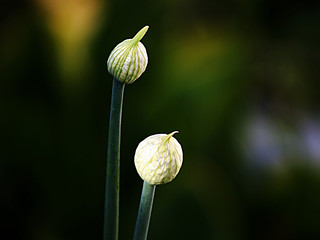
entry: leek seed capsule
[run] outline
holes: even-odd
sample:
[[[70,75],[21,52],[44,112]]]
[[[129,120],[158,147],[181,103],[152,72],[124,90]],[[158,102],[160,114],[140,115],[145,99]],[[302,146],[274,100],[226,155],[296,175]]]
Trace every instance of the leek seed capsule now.
[[[117,80],[126,84],[130,84],[137,80],[145,70],[148,63],[148,58],[146,50],[144,46],[140,41],[148,30],[149,26],[146,26],[140,30],[134,37],[135,38],[125,40],[117,45],[112,51],[107,61],[107,68],[109,73],[117,79]]]
[[[170,134],[157,134],[150,136],[142,141],[138,146],[136,150],[134,160],[137,171],[141,178],[145,181],[152,185],[156,185],[163,184],[170,182],[175,178],[179,171],[182,165],[183,159],[183,154],[181,146],[177,140],[173,136],[177,131]]]

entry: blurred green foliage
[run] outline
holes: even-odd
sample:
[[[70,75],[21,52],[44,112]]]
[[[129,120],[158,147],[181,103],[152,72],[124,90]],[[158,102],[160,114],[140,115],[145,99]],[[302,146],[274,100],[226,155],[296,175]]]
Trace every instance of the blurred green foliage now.
[[[304,240],[320,238],[320,136],[319,93],[320,8],[318,1],[299,1],[251,0],[243,1],[175,0],[169,1],[36,0],[32,1],[4,1],[1,8],[0,69],[0,107],[1,119],[0,130],[2,142],[0,146],[0,211],[2,220],[0,238],[8,240],[23,239],[27,240],[102,239],[104,189],[107,134],[112,78],[106,71],[105,62],[113,47],[122,40],[130,38],[143,26],[149,25],[150,29],[143,40],[149,54],[149,64],[145,73],[132,85],[126,87],[124,104],[121,161],[120,239],[130,239],[133,234],[142,182],[135,170],[133,160],[135,148],[142,139],[154,133],[168,133],[178,129],[180,133],[176,136],[184,150],[184,164],[177,178],[171,183],[157,188],[148,239],[243,239]]]

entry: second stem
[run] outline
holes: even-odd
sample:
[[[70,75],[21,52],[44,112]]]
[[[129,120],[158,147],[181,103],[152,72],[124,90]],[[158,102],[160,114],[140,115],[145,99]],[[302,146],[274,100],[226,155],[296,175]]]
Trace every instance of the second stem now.
[[[151,215],[156,185],[151,185],[145,181],[144,180],[143,186],[138,214],[135,230],[134,236],[133,240],[146,240],[147,238],[148,231]]]

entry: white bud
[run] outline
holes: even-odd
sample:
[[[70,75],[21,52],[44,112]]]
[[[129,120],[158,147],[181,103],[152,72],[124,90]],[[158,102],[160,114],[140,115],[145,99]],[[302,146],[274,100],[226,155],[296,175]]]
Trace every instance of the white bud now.
[[[156,185],[163,184],[170,182],[175,178],[179,171],[182,165],[183,159],[183,154],[181,146],[177,140],[173,136],[177,131],[170,134],[157,134],[150,136],[142,141],[138,146],[135,153],[134,160],[137,171],[141,178],[145,181],[152,185]]]
[[[147,31],[150,26],[146,26],[138,32],[134,37],[135,38],[125,40],[117,45],[112,51],[107,61],[107,67],[110,74],[114,76],[117,80],[126,84],[130,84],[140,77],[145,70],[148,62],[148,58],[146,50],[144,46],[140,41]]]

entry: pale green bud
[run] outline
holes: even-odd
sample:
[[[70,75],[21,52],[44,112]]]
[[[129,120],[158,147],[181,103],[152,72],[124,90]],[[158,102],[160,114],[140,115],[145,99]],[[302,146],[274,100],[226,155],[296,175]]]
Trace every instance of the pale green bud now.
[[[148,30],[149,26],[146,26],[140,30],[134,37],[135,38],[125,40],[117,45],[112,51],[107,61],[107,68],[110,74],[114,76],[117,80],[126,84],[130,84],[140,77],[145,70],[148,62],[148,58],[146,50],[144,46],[140,41]]]
[[[134,160],[137,171],[141,178],[145,181],[152,185],[156,185],[163,184],[170,182],[175,178],[179,171],[182,165],[183,159],[183,154],[181,146],[177,140],[173,136],[177,131],[170,134],[157,134],[150,136],[142,141],[138,146],[135,153]]]

